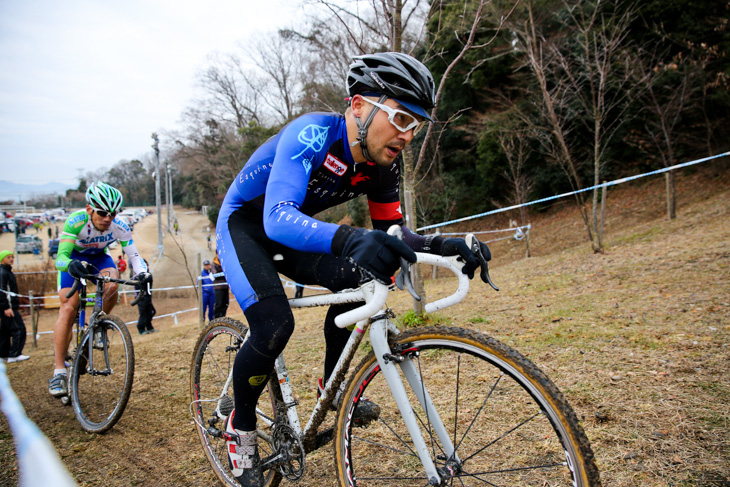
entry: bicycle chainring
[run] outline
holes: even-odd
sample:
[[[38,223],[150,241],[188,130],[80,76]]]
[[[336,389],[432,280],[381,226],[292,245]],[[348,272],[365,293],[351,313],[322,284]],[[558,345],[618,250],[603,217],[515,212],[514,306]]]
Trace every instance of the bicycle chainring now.
[[[273,444],[274,450],[284,459],[279,463],[278,468],[283,476],[292,481],[298,480],[303,476],[305,469],[305,450],[300,438],[291,427],[282,423],[276,425],[273,434]]]

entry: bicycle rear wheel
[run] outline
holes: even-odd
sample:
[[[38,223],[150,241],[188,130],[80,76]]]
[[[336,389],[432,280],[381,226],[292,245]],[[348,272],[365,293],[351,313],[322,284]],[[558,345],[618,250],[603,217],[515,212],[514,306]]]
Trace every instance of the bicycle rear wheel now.
[[[113,427],[123,414],[132,389],[135,359],[131,336],[124,322],[112,315],[105,315],[99,319],[94,327],[89,327],[80,340],[73,362],[70,384],[71,400],[75,415],[85,431],[96,433],[102,433]],[[91,360],[89,360],[89,341],[92,341]]]
[[[390,338],[393,354],[405,357],[415,365],[416,374],[430,395],[448,434],[448,442],[436,437],[433,410],[426,411],[404,379],[410,402],[435,465],[446,479],[440,485],[600,486],[599,475],[588,440],[574,413],[554,384],[534,365],[516,351],[482,334],[458,328],[435,327],[412,330]],[[391,393],[372,351],[357,367],[344,392],[336,423],[335,456],[341,486],[425,486],[429,482]],[[380,418],[365,429],[359,429],[349,423],[358,402],[364,395],[380,406]],[[455,445],[455,456],[448,454],[447,443]]]
[[[242,344],[248,328],[235,319],[223,317],[212,320],[199,337],[194,350],[191,371],[191,385],[192,409],[197,431],[207,458],[216,475],[223,484],[233,487],[240,486],[230,471],[225,439],[220,435],[225,428],[225,420],[234,408],[233,389],[230,379],[235,357]],[[261,436],[265,434],[272,438],[271,432],[265,421],[266,418],[273,420],[274,414],[270,397],[263,393],[258,405],[259,411],[266,411],[264,420],[259,421],[258,428]],[[275,487],[279,485],[282,476],[277,470],[270,470],[265,473],[265,486]],[[273,452],[271,445],[260,437],[258,443],[259,453],[262,460]]]

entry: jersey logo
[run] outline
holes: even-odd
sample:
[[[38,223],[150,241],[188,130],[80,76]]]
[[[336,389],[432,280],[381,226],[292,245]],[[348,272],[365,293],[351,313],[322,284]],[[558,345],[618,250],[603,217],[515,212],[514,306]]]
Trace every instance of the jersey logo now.
[[[69,218],[68,225],[72,228],[80,226],[79,224],[85,224],[87,215],[85,212],[82,214],[80,214],[76,216]]]
[[[342,176],[347,170],[347,165],[342,162],[332,155],[333,154],[328,153],[324,163],[324,166],[338,176]]]
[[[315,152],[320,152],[324,147],[327,137],[329,127],[318,126],[313,124],[310,124],[303,129],[298,135],[298,141],[305,145],[304,149],[299,153],[292,157],[291,159],[296,159],[309,149],[311,149]]]
[[[361,182],[369,180],[371,178],[368,176],[363,176],[363,173],[359,173],[355,176],[351,177],[351,186],[355,186]]]

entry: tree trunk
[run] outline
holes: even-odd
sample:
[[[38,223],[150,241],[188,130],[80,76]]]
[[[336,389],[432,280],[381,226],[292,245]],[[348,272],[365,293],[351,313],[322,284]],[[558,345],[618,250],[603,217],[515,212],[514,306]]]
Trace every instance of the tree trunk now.
[[[676,218],[676,191],[674,178],[674,174],[671,170],[665,173],[666,191],[666,195],[667,213],[668,219],[672,220]]]
[[[404,180],[404,192],[405,214],[404,212],[405,223],[408,228],[414,231],[417,226],[417,222],[415,204],[413,190],[413,178],[412,167],[404,162],[405,177]],[[421,276],[419,265],[411,266],[411,281],[416,292],[421,297],[420,301],[413,299],[413,308],[416,315],[423,315],[425,312],[425,306],[426,298],[422,275]]]
[[[599,149],[600,143],[600,122],[596,116],[595,120],[594,131],[594,152],[593,156],[594,162],[593,196],[592,219],[592,228],[593,232],[592,247],[594,252],[597,253],[603,252],[603,232],[599,229],[598,206],[598,198],[599,190],[598,186],[600,178],[600,153]]]
[[[524,232],[525,238],[524,236],[526,247],[526,257],[529,258],[531,257],[530,246],[530,239],[529,230]],[[523,205],[520,209],[521,217],[521,224],[523,227],[526,226],[526,209]]]

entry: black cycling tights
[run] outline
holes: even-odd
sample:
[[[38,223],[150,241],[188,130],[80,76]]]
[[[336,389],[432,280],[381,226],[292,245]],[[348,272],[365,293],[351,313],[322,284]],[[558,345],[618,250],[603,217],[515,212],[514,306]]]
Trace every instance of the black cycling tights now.
[[[285,296],[273,296],[264,299],[248,308],[244,313],[250,326],[251,334],[249,339],[245,341],[235,359],[233,375],[236,413],[233,420],[233,427],[242,431],[251,431],[255,429],[256,423],[255,407],[259,396],[265,388],[269,377],[273,370],[276,358],[284,349],[294,329],[294,317]],[[334,317],[355,307],[359,304],[333,305],[328,311],[324,331],[326,344],[325,365],[325,382],[331,373],[350,335],[350,331],[338,328],[334,323]]]

